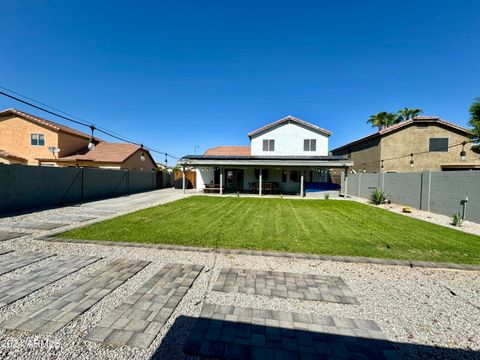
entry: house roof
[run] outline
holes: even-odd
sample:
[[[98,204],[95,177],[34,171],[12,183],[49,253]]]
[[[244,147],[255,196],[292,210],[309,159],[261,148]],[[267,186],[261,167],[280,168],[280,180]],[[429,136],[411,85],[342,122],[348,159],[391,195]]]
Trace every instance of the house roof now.
[[[250,146],[218,146],[220,147],[216,147],[208,149],[204,154],[206,156],[248,156],[251,154],[251,150]]]
[[[89,150],[86,148],[72,154],[55,159],[38,159],[40,160],[57,162],[56,161],[64,162],[69,161],[86,161],[108,163],[123,163],[142,148],[138,145],[126,143],[117,143],[99,142],[93,150]],[[148,150],[142,149],[146,156],[150,157],[151,161],[156,164]]]
[[[380,130],[380,131],[366,136],[348,143],[332,150],[333,152],[338,151],[351,146],[394,132],[415,124],[438,124],[455,130],[469,135],[470,131],[465,128],[447,121],[436,116],[418,116],[416,117],[399,123]]]
[[[286,123],[296,123],[304,126],[314,131],[322,133],[327,136],[332,135],[332,132],[297,118],[290,115],[285,117],[267,125],[260,128],[249,133],[248,135],[250,138],[258,134],[266,131],[276,126]]]
[[[0,157],[6,158],[9,159],[14,159],[23,161],[27,161],[28,160],[24,158],[13,154],[1,149],[0,150]]]
[[[0,117],[10,115],[16,116],[35,123],[46,127],[51,129],[55,131],[60,131],[69,134],[89,139],[91,135],[84,133],[80,131],[58,123],[48,120],[14,109],[7,109],[0,112]]]

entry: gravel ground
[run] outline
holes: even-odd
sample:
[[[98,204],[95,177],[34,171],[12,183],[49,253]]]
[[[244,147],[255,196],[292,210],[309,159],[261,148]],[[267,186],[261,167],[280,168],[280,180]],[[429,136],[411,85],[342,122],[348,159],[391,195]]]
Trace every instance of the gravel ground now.
[[[21,238],[0,242],[0,249],[9,249],[17,251],[31,251],[54,252],[59,255],[70,254],[100,256],[104,259],[62,279],[9,306],[0,309],[0,322],[38,302],[64,287],[102,267],[110,261],[117,258],[147,260],[152,263],[64,328],[53,335],[43,336],[0,330],[0,357],[7,359],[147,359],[153,356],[159,359],[177,359],[192,358],[183,354],[182,347],[194,322],[193,318],[199,315],[203,302],[237,305],[289,311],[306,312],[374,320],[381,327],[387,338],[398,343],[397,350],[406,358],[442,359],[447,358],[456,359],[462,357],[462,350],[470,350],[469,358],[480,358],[480,272],[427,269],[369,264],[358,264],[287,258],[237,255],[141,248],[46,242],[34,239],[31,234]],[[205,265],[204,269],[150,348],[145,350],[128,347],[105,347],[97,343],[82,340],[82,336],[138,288],[166,263],[173,261]],[[359,301],[359,305],[349,305],[216,292],[210,291],[222,267],[235,267],[340,276],[351,289]],[[15,277],[42,266],[55,264],[55,258],[51,258],[0,277],[0,281]],[[45,211],[21,216],[30,219],[40,219],[45,217]],[[71,208],[47,210],[57,215],[73,213]],[[8,229],[8,224],[16,220],[12,218],[0,219],[0,227]],[[166,192],[161,201],[171,200],[180,196]],[[35,236],[48,234],[55,231],[38,231]]]
[[[412,208],[412,213],[404,213],[403,211],[404,205],[402,205],[391,203],[393,204],[389,204],[381,205],[379,207],[405,216],[418,219],[453,229],[464,232],[469,233],[480,236],[480,224],[474,222],[468,221],[464,221],[461,227],[458,227],[451,225],[451,217],[444,215],[434,213],[420,210]],[[373,206],[373,205],[369,204],[368,199],[353,196],[349,197],[350,199],[359,202]]]

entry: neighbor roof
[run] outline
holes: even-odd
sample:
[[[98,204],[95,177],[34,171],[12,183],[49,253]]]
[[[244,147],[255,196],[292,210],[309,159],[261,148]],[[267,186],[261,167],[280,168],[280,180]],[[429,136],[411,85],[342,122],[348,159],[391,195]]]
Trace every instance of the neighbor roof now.
[[[23,161],[27,161],[28,160],[24,158],[10,153],[4,150],[0,149],[0,157],[12,159],[15,159]]]
[[[267,125],[251,132],[248,135],[250,138],[255,135],[266,131],[276,126],[286,123],[296,123],[304,126],[314,131],[316,131],[328,136],[332,135],[332,132],[297,118],[290,115]]]
[[[251,152],[250,146],[219,146],[221,147],[216,147],[208,149],[204,154],[206,156],[248,156],[252,153]]]
[[[465,133],[465,135],[469,135],[470,131],[465,128],[447,121],[436,116],[418,116],[416,117],[399,123],[388,127],[381,130],[377,132],[358,139],[332,150],[332,152],[341,150],[348,147],[358,144],[371,139],[376,138],[407,127],[411,125],[420,123],[433,124],[437,124],[445,126],[460,132]]]
[[[32,115],[15,109],[7,109],[0,112],[0,117],[10,115],[17,116],[22,118],[44,126],[51,129],[55,131],[59,131],[89,139],[90,135],[87,134],[80,131],[61,124]],[[101,139],[95,139],[100,140]]]

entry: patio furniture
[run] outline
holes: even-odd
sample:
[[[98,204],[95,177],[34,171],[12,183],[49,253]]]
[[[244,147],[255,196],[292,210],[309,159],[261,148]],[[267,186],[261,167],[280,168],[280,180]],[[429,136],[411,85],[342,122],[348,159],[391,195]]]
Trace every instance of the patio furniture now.
[[[203,188],[204,193],[209,193],[220,192],[220,190],[223,190],[223,187],[220,186],[220,184],[205,184],[204,190]]]

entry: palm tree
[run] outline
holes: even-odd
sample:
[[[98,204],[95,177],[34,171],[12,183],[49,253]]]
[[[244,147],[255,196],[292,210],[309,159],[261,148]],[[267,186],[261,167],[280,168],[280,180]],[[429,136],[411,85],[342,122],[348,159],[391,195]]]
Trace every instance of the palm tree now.
[[[372,127],[378,127],[379,131],[385,128],[395,124],[399,122],[400,120],[399,116],[396,114],[385,112],[381,112],[376,114],[371,115],[367,122],[368,123],[372,125]]]
[[[418,109],[406,108],[406,107],[398,111],[398,116],[401,117],[401,121],[405,121],[413,118],[417,116],[422,113],[423,113],[423,110],[422,109]]]

